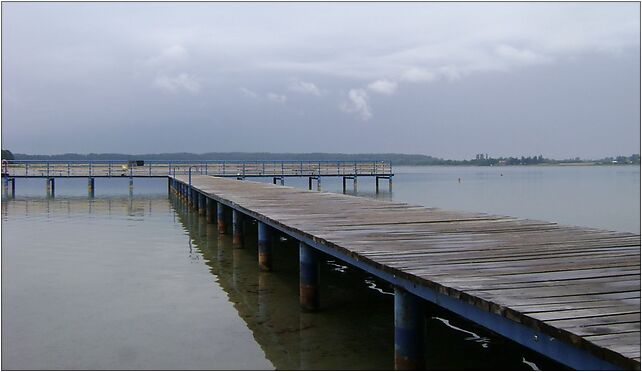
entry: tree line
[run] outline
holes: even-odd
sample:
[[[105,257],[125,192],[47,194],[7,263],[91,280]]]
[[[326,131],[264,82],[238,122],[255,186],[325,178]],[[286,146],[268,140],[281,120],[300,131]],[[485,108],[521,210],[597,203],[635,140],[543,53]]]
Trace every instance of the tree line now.
[[[559,160],[546,158],[542,155],[513,157],[491,157],[486,154],[477,154],[474,158],[467,160],[460,160],[444,159],[427,155],[391,153],[367,153],[357,154],[335,153],[278,153],[256,152],[213,152],[198,154],[184,152],[178,153],[137,154],[107,153],[96,153],[84,154],[70,153],[50,155],[13,154],[10,150],[2,149],[2,159],[9,160],[70,160],[75,161],[108,160],[231,160],[250,161],[254,160],[275,161],[391,161],[393,165],[459,165],[482,166],[524,165],[565,164],[571,163],[611,165],[630,164],[640,164],[640,154],[633,154],[629,156],[621,155],[594,160],[574,158]]]

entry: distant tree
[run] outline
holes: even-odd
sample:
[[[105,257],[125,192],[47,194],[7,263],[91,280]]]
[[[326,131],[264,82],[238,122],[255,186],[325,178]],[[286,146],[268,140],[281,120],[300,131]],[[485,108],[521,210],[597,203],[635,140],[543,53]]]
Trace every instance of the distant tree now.
[[[4,160],[14,160],[14,156],[11,151],[2,149],[1,152],[1,158]]]

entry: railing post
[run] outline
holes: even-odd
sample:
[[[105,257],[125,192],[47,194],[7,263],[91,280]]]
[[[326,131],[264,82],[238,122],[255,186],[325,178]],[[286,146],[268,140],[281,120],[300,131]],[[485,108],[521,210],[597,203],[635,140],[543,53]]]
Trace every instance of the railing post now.
[[[92,163],[90,160],[89,165],[89,177],[93,176],[92,175]]]
[[[152,165],[150,161],[149,166],[149,175],[151,178],[152,174]]]
[[[112,164],[111,160],[108,164],[108,177],[111,177],[112,169]]]
[[[49,177],[50,171],[50,164],[51,163],[47,162],[47,177]]]
[[[205,175],[208,175],[208,164],[206,160],[205,165]]]
[[[29,165],[29,163],[25,163],[25,175],[28,175]],[[6,173],[8,173],[7,171]]]

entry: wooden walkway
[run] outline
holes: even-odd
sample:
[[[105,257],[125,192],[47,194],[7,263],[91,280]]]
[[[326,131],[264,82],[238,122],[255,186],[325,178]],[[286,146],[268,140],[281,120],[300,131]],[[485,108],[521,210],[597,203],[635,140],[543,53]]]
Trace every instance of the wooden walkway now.
[[[191,186],[204,195],[301,240],[320,250],[370,272],[388,281],[547,356],[575,368],[611,368],[640,369],[640,235],[558,225],[554,223],[478,213],[464,213],[330,193],[316,192],[268,184],[203,176],[191,176]],[[176,176],[176,180],[188,184],[188,176]]]

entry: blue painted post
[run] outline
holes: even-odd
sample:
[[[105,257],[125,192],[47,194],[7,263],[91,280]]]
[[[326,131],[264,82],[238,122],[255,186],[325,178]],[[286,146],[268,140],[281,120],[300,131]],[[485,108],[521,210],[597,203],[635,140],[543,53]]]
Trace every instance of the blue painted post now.
[[[269,226],[264,223],[259,221],[258,224],[258,258],[259,266],[260,270],[266,271],[270,271],[272,267],[271,236],[271,231]]]
[[[314,311],[318,309],[320,301],[319,300],[319,267],[317,254],[313,248],[303,242],[300,242],[299,252],[300,264],[300,304],[302,309],[306,311]]]
[[[14,178],[12,178],[10,179],[11,183],[11,198],[15,198],[15,183],[16,179]]]
[[[233,245],[239,248],[243,247],[243,214],[235,209],[232,209],[232,217],[233,239]]]
[[[423,370],[425,367],[424,354],[424,344],[425,324],[422,300],[416,296],[399,287],[395,287],[395,293],[394,308],[395,316],[394,320],[395,326],[395,370]]]
[[[219,234],[224,234],[226,233],[225,214],[225,205],[219,202],[217,202],[217,222],[218,230]]]

